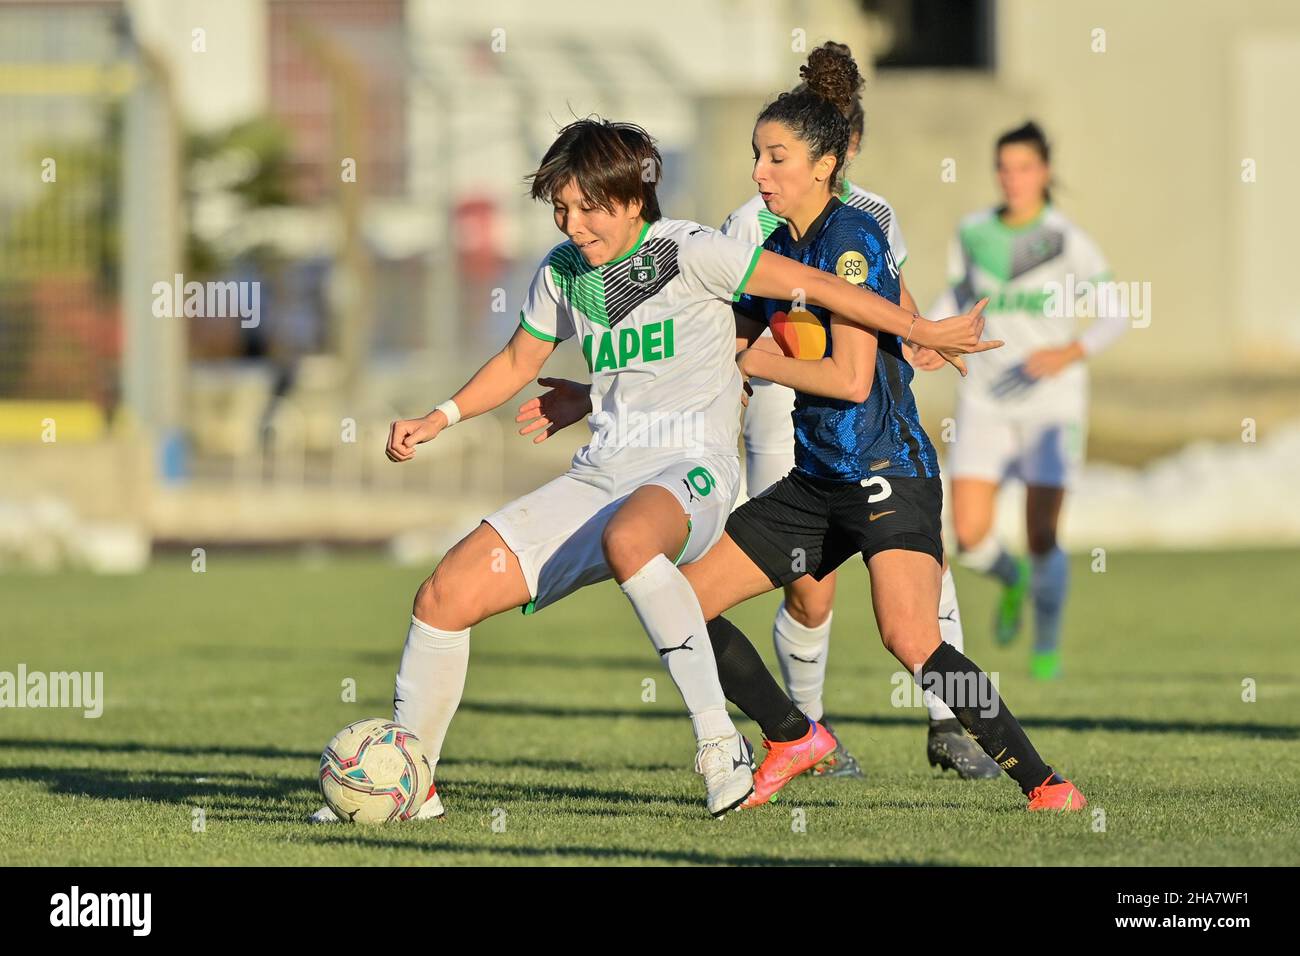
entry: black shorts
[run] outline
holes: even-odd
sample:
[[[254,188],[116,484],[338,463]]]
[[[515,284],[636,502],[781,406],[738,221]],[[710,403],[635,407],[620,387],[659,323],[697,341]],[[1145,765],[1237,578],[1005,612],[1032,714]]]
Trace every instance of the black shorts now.
[[[849,558],[861,552],[865,561],[881,551],[897,549],[929,553],[940,565],[944,561],[941,535],[942,479],[874,476],[866,483],[822,480],[794,470],[758,497],[749,500],[729,516],[725,531],[778,588],[808,573],[819,581]]]

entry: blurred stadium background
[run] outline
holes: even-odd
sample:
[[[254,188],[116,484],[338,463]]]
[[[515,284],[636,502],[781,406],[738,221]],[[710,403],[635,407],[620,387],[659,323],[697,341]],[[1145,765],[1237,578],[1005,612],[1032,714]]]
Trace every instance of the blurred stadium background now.
[[[1100,243],[1120,281],[1151,283],[1150,320],[1095,362],[1088,471],[1063,520],[1068,547],[1295,546],[1300,527],[1290,485],[1300,468],[1300,305],[1292,280],[1300,142],[1293,101],[1300,84],[1300,7],[1284,0],[1237,3],[999,0],[662,0],[653,6],[582,1],[458,4],[443,0],[3,0],[0,20],[0,568],[139,570],[156,548],[234,545],[382,545],[403,561],[428,562],[490,509],[561,471],[586,433],[576,430],[538,447],[514,435],[514,404],[441,438],[402,469],[381,454],[390,420],[423,414],[462,383],[511,333],[530,271],[558,237],[546,209],[527,200],[522,180],[566,120],[592,113],[641,123],[659,139],[666,161],[664,207],[670,216],[716,223],[751,194],[749,138],[756,110],[794,82],[808,49],[829,38],[847,42],[867,71],[867,140],[849,176],[892,200],[909,241],[908,282],[924,308],[942,289],[947,244],[960,215],[995,201],[991,144],[999,132],[1033,116],[1053,139],[1058,204]],[[154,285],[184,281],[257,283],[259,319],[155,316]],[[955,374],[921,375],[917,389],[932,436],[952,412]],[[581,358],[560,349],[549,372],[583,379]],[[1022,524],[1011,487],[999,518],[1014,541]]]

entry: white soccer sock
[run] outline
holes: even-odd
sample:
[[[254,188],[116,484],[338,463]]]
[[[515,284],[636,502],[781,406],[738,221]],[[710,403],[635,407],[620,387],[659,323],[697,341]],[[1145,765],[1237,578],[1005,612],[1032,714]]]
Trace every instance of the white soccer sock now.
[[[1015,558],[1008,553],[996,537],[991,532],[983,541],[971,548],[959,552],[958,559],[964,566],[996,578],[1005,586],[1014,584],[1019,574],[1019,569]]]
[[[939,627],[942,640],[950,644],[958,651],[964,651],[964,640],[954,579],[949,565],[944,571],[941,581],[941,590],[938,608],[939,614]],[[930,718],[934,721],[955,719],[954,713],[937,695],[927,695],[927,706]]]
[[[395,683],[394,702],[394,720],[412,730],[419,737],[432,770],[436,768],[444,738],[461,699],[468,669],[470,629],[453,632],[434,628],[412,616]]]
[[[803,625],[790,615],[783,600],[776,613],[773,624],[773,643],[787,690],[793,702],[812,720],[819,721],[824,717],[823,695],[833,611],[821,625],[809,628]]]
[[[726,701],[719,680],[715,658],[700,605],[689,583],[676,566],[660,553],[620,585],[635,611],[681,695],[689,713],[697,740],[734,735],[736,730],[726,710]]]
[[[1059,647],[1061,623],[1068,586],[1068,557],[1058,546],[1042,555],[1034,555],[1031,587],[1035,610],[1035,652],[1055,651]]]

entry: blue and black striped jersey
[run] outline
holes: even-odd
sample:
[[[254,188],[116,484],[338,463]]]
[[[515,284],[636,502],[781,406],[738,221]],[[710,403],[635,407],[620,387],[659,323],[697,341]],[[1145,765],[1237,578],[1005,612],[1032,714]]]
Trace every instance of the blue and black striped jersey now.
[[[910,385],[914,372],[902,354],[900,336],[877,333],[878,346],[874,378],[868,399],[860,404],[797,392],[793,414],[796,468],[808,475],[829,480],[857,481],[874,475],[929,478],[940,474],[935,449],[922,428]],[[834,198],[798,242],[792,238],[787,225],[781,225],[765,240],[763,248],[866,287],[895,303],[899,301],[898,271],[886,238],[873,217]],[[831,355],[830,314],[825,308],[743,295],[734,307],[740,314],[766,323],[786,354],[796,358],[815,360]]]

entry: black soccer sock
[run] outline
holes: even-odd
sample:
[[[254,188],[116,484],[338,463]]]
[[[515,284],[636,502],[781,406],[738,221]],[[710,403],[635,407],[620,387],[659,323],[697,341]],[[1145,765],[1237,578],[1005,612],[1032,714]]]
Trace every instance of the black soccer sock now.
[[[760,656],[750,641],[734,624],[721,616],[708,622],[707,629],[713,648],[721,685],[726,697],[759,725],[767,739],[776,742],[787,742],[802,739],[809,731],[808,719],[781,689],[763,663]]]
[[[1043,762],[1018,721],[1003,701],[987,676],[969,659],[949,643],[942,641],[922,666],[921,685],[943,699],[961,724],[999,766],[1014,779],[1026,795],[1054,774],[1052,768]]]

